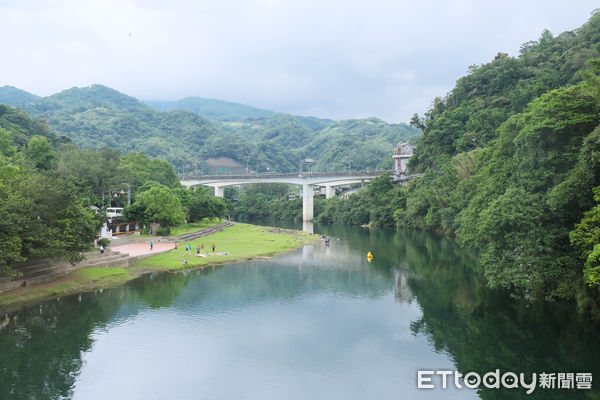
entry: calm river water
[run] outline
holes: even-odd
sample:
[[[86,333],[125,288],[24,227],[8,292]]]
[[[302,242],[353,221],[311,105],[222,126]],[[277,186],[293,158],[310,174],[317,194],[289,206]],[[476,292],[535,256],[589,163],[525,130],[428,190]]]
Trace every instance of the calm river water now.
[[[597,330],[576,319],[569,307],[555,304],[526,307],[510,300],[505,293],[487,290],[473,256],[450,240],[419,232],[315,226],[315,232],[333,234],[331,246],[318,243],[272,259],[239,263],[182,274],[147,275],[121,287],[49,301],[15,313],[0,313],[0,399],[329,399],[501,399],[536,398],[551,399],[598,398],[600,383],[600,341]],[[483,373],[497,370],[525,374],[529,383],[532,373],[592,373],[592,389],[537,389],[529,396],[524,389],[457,389],[451,382],[445,390],[437,376],[432,381],[436,389],[417,389],[417,370],[442,370]],[[370,264],[365,256],[370,250],[375,256]]]

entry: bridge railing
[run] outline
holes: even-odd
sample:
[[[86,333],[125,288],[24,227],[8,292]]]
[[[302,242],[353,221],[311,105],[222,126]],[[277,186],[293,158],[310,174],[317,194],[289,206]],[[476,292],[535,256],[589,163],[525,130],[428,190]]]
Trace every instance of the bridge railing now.
[[[254,174],[232,175],[223,174],[221,175],[208,175],[179,177],[180,180],[191,180],[195,179],[208,180],[228,179],[229,180],[254,178],[254,179],[277,178],[313,177],[341,177],[349,176],[347,177],[364,176],[379,176],[385,173],[390,173],[393,171],[387,170],[379,170],[377,171],[361,171],[339,172],[314,172],[292,173],[270,173]]]

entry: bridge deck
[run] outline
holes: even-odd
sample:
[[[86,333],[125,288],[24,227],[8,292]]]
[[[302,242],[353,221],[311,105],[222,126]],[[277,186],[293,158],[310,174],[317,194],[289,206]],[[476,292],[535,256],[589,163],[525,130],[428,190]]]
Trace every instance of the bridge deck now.
[[[332,187],[352,183],[357,183],[368,181],[391,171],[379,170],[381,171],[327,172],[281,173],[250,174],[240,175],[209,175],[180,177],[181,184],[185,186],[190,186],[201,185],[214,187],[215,191],[215,196],[222,197],[224,193],[223,187],[239,184],[258,183],[283,183],[294,184],[303,186],[303,221],[310,221],[313,217],[313,189],[314,185],[325,186],[327,190],[326,197],[329,198],[336,194]],[[424,174],[406,175],[392,177],[394,182],[402,182],[420,177]]]
[[[327,177],[354,177],[365,176],[376,177],[386,173],[393,172],[388,170],[378,171],[362,171],[340,172],[314,172],[292,173],[272,173],[254,174],[232,175],[225,174],[217,175],[210,175],[192,176],[178,177],[182,180],[235,180],[258,179],[294,178],[304,178]]]

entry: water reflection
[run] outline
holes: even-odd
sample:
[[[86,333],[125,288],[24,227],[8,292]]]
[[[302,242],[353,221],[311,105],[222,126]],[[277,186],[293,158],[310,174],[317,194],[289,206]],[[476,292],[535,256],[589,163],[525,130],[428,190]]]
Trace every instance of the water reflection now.
[[[522,391],[470,390],[416,391],[416,372],[419,368],[485,372],[496,370],[520,372],[590,372],[600,378],[595,359],[600,352],[597,330],[572,316],[568,305],[537,305],[526,307],[511,300],[504,292],[488,290],[471,253],[457,247],[453,241],[420,232],[358,229],[314,224],[314,232],[334,236],[329,247],[319,243],[279,257],[199,270],[189,274],[166,274],[146,276],[118,288],[50,301],[15,313],[0,314],[0,398],[14,399],[47,398],[259,398],[264,399],[349,398],[414,398],[479,398],[489,399],[548,398],[582,398],[598,396],[598,392],[538,390],[528,397]],[[365,256],[370,251],[375,256],[370,264]]]

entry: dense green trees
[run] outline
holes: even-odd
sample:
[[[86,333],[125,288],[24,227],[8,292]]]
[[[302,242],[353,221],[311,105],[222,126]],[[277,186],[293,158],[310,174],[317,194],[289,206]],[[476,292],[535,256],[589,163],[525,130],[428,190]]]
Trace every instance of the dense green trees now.
[[[346,200],[341,200],[337,198],[322,200],[322,211],[315,210],[316,219],[321,222],[328,223],[346,223],[358,225],[369,224],[373,226],[393,226],[395,223],[395,214],[400,209],[404,209],[406,202],[406,195],[407,191],[405,187],[395,185],[391,185],[390,176],[386,174],[371,181],[364,190],[352,195]]]
[[[185,218],[179,198],[174,194],[172,190],[161,184],[157,183],[138,194],[137,199],[127,212],[138,221],[148,225],[153,224],[157,224],[161,227],[168,228],[179,225],[184,223]]]
[[[201,187],[191,187],[187,189],[180,188],[175,190],[175,194],[179,199],[181,203],[188,223],[197,222],[205,218],[214,217],[221,218],[226,215],[228,208],[227,201],[221,198],[212,195],[208,193],[208,189]]]
[[[72,260],[77,258],[80,251],[88,247],[100,225],[100,219],[87,207],[74,180],[60,173],[56,167],[56,152],[55,147],[62,141],[43,126],[34,122],[24,112],[1,106],[0,113],[0,141],[1,145],[0,160],[0,275],[11,275],[15,272],[9,267],[13,264],[31,259],[51,257],[61,257]]]
[[[582,27],[572,32],[566,32],[554,38],[547,30],[538,41],[529,42],[522,46],[520,57],[514,58],[500,52],[493,61],[485,65],[471,67],[467,76],[460,78],[450,93],[444,98],[437,98],[423,120],[424,130],[424,138],[410,164],[414,171],[424,171],[429,167],[437,167],[443,165],[444,156],[450,156],[479,147],[484,146],[491,140],[497,137],[496,129],[513,114],[521,112],[529,102],[549,91],[564,85],[580,82],[581,78],[576,72],[584,66],[586,60],[600,55],[598,44],[600,37],[600,15],[595,15]]]
[[[0,275],[13,275],[10,265],[30,259],[61,256],[70,259],[76,259],[80,251],[88,247],[100,225],[100,221],[92,211],[84,205],[74,185],[68,180],[64,180],[54,171],[47,171],[27,168],[24,163],[19,161],[16,155],[12,160],[0,155]]]
[[[131,189],[133,203],[131,213],[135,220],[148,225],[156,223],[166,227],[182,224],[186,217],[192,222],[207,216],[223,216],[226,210],[226,203],[207,194],[203,189],[186,191],[179,189],[179,182],[172,166],[166,161],[151,158],[140,152],[131,152],[123,157],[116,150],[105,147],[99,150],[83,150],[51,133],[44,124],[34,122],[22,111],[0,105],[0,277],[15,275],[14,266],[24,261],[57,257],[72,260],[78,259],[81,251],[89,247],[103,222],[103,213],[95,214],[89,206],[127,206],[127,190]],[[189,202],[183,202],[173,190],[188,194]]]

